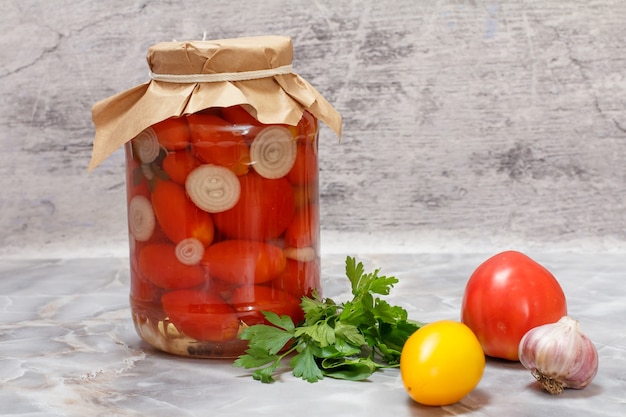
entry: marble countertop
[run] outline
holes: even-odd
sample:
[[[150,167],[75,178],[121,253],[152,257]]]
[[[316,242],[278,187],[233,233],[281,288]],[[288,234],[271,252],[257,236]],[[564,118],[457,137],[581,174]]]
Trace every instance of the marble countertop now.
[[[623,416],[626,412],[626,286],[626,256],[614,254],[529,254],[557,275],[568,298],[569,314],[580,321],[584,331],[596,343],[600,358],[599,373],[590,386],[581,391],[569,390],[556,398],[541,391],[531,375],[517,363],[488,360],[483,378],[477,388],[457,404],[445,407],[425,407],[412,402],[404,392],[397,368],[378,373],[363,383],[325,379],[312,385],[284,373],[274,385],[253,381],[248,371],[231,367],[231,361],[181,358],[158,352],[141,342],[133,327],[128,302],[129,273],[127,258],[111,258],[40,260],[0,260],[0,416],[52,416],[245,416],[249,413],[274,416],[305,415],[466,416]],[[478,254],[355,254],[368,269],[379,268],[384,275],[396,275],[400,280],[387,300],[405,307],[415,320],[458,319],[464,284],[474,268],[489,256]],[[324,294],[338,300],[347,299],[349,291],[344,274],[344,255],[329,254],[322,257]]]

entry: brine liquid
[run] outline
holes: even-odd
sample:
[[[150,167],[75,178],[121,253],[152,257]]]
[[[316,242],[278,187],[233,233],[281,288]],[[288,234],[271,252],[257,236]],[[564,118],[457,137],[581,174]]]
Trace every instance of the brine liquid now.
[[[262,310],[289,315],[296,323],[304,317],[299,302],[301,297],[320,290],[320,279],[317,144],[317,120],[306,111],[298,126],[260,124],[241,107],[235,106],[166,120],[145,130],[126,145],[128,214],[130,245],[131,282],[130,298],[134,325],[140,337],[155,348],[178,355],[210,358],[239,356],[248,345],[237,337],[247,326],[266,322]]]

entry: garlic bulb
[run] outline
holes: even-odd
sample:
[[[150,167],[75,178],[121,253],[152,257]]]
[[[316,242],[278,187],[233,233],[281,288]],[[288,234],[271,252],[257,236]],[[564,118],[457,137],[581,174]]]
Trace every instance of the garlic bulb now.
[[[530,370],[533,375],[541,384],[543,388],[552,394],[559,394],[566,388],[581,389],[587,386],[596,375],[598,367],[598,353],[592,341],[581,332],[578,322],[568,316],[564,316],[557,322],[536,327],[527,332],[520,341],[519,350],[519,359],[523,366]]]

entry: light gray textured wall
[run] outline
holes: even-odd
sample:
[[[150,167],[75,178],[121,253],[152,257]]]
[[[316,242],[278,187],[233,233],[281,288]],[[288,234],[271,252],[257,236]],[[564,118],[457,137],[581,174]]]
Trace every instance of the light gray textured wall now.
[[[296,71],[318,88],[344,116],[344,136],[341,144],[324,128],[321,155],[323,248],[327,250],[382,250],[469,251],[500,249],[626,251],[626,208],[624,202],[626,175],[626,50],[624,38],[626,7],[625,0],[547,0],[455,1],[449,0],[253,1],[5,0],[0,5],[0,167],[0,256],[96,255],[127,250],[122,151],[118,152],[90,175],[85,172],[93,134],[89,110],[94,102],[147,80],[146,51],[151,44],[164,40],[232,37],[267,34],[289,35],[294,39]]]

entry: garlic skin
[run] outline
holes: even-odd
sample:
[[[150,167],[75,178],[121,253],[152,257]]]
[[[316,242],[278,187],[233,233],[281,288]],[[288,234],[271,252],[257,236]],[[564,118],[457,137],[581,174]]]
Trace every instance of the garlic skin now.
[[[564,316],[557,322],[536,327],[527,332],[520,341],[519,350],[519,359],[523,366],[529,370],[541,384],[543,388],[552,394],[559,394],[566,388],[581,389],[587,386],[593,379],[597,373],[598,367],[598,355],[597,350],[592,341],[583,334],[577,321],[568,316]]]

